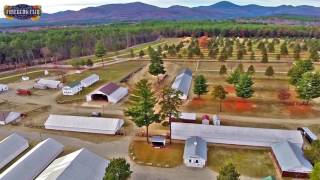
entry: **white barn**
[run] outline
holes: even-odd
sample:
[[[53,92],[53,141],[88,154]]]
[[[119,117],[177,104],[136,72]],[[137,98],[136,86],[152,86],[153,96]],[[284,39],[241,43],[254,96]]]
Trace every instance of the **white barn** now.
[[[48,166],[35,180],[102,180],[104,176],[106,167],[107,167],[110,161],[106,160],[92,152],[86,149],[81,149],[77,151],[57,159]]]
[[[301,133],[296,130],[265,129],[261,128],[236,127],[232,126],[218,126],[198,124],[180,123],[176,122],[172,122],[172,138],[179,140],[185,140],[191,137],[196,136],[201,137],[209,143],[221,144],[238,145],[260,147],[271,147],[272,144],[285,141],[288,141],[302,147],[303,143],[303,139]]]
[[[63,95],[68,96],[72,96],[79,93],[81,90],[82,92],[83,86],[80,82],[76,81],[74,82],[73,82],[62,88]]]
[[[62,88],[62,83],[60,81],[45,79],[40,79],[35,83],[34,88],[42,89],[46,88],[53,89],[58,89]]]
[[[92,117],[76,116],[54,115],[50,115],[44,125],[46,129],[59,130],[65,131],[84,132],[88,133],[107,134],[115,134],[120,130],[124,123],[123,119],[107,118]]]
[[[191,137],[187,139],[186,140],[184,150],[183,161],[184,159],[184,164],[188,167],[193,167],[202,168],[206,165],[207,159],[207,142],[203,139],[199,137]]]
[[[14,133],[12,134],[0,142],[0,170],[13,160],[30,146],[27,140],[23,137],[17,134]]]
[[[128,94],[128,88],[121,87],[118,85],[114,83],[110,83],[93,92],[87,95],[86,98],[87,102],[89,102],[93,100],[104,100],[108,102],[115,103],[117,103]]]
[[[80,81],[80,83],[81,83],[83,87],[88,87],[92,85],[101,79],[100,78],[97,74],[93,74],[88,77]]]
[[[178,91],[182,92],[182,97],[181,95],[180,99],[185,100],[189,99],[188,98],[189,92],[192,82],[192,71],[189,69],[184,69],[179,73],[175,79],[175,80],[172,85],[172,89],[174,89]]]
[[[0,125],[4,125],[9,124],[12,122],[15,122],[20,120],[22,114],[19,112],[14,112],[4,111],[0,111]]]
[[[40,143],[29,151],[12,165],[2,173],[0,175],[0,179],[3,180],[31,180],[35,178],[63,151],[64,146],[60,143],[53,139],[49,138]]]
[[[8,86],[4,84],[0,84],[0,93],[3,92],[5,92],[9,90],[9,87]]]

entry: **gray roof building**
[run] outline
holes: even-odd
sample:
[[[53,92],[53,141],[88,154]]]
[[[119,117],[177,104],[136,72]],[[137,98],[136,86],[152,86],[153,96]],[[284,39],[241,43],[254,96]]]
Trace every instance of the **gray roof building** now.
[[[189,138],[185,141],[184,153],[183,158],[186,159],[192,157],[199,158],[203,158],[201,159],[207,160],[207,142],[203,139],[199,137],[194,136]]]
[[[277,163],[282,172],[291,173],[307,173],[307,174],[312,172],[313,167],[309,161],[304,157],[304,154],[301,148],[295,144],[292,143],[288,141],[283,141],[285,142],[282,142],[271,145],[272,150],[273,154],[277,161]]]
[[[191,85],[192,81],[192,72],[191,70],[186,68],[187,69],[183,69],[176,78],[172,85],[172,88],[182,92],[183,93],[183,97],[182,95],[181,99],[187,99]]]

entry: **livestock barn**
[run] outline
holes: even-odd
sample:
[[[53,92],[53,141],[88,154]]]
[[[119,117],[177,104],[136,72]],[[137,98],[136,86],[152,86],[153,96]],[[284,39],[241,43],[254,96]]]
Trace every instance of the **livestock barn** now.
[[[310,173],[311,173],[313,168],[311,164],[304,156],[304,154],[301,148],[295,144],[292,143],[288,141],[284,141],[279,143],[274,144],[271,146],[272,150],[272,154],[281,173],[283,177],[302,178],[308,178]]]
[[[50,115],[44,125],[46,129],[59,130],[65,131],[84,132],[88,133],[107,134],[115,134],[120,130],[124,123],[123,119],[106,118],[92,117],[76,116],[54,115]]]
[[[186,166],[191,167],[203,168],[206,164],[207,160],[207,142],[203,139],[199,137],[191,137],[187,139],[186,140],[184,150],[184,156],[183,154],[184,163]]]
[[[101,79],[100,78],[97,74],[93,74],[88,77],[80,81],[81,85],[84,87],[88,87],[92,85]]]
[[[35,180],[53,179],[60,180],[102,180],[105,174],[105,170],[109,163],[109,161],[84,148],[79,150],[57,159],[50,164]]]
[[[46,79],[40,79],[34,84],[34,88],[41,89],[58,89],[62,88],[63,84],[59,81]]]
[[[20,120],[22,114],[18,112],[1,111],[0,111],[0,125],[4,125],[12,123],[10,122],[15,122]]]
[[[117,103],[128,94],[128,88],[121,87],[118,85],[114,83],[110,83],[93,92],[86,96],[86,98],[87,102],[95,100],[101,100],[113,103]]]

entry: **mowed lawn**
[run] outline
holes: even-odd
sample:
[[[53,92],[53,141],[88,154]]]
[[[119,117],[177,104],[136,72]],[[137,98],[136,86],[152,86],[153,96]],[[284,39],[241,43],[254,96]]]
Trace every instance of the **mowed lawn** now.
[[[144,63],[140,62],[132,61],[127,61],[129,62],[120,63],[107,66],[95,69],[86,70],[80,74],[74,74],[67,76],[66,77],[66,82],[63,84],[67,84],[76,81],[80,81],[85,78],[93,74],[98,74],[100,77],[100,81],[99,81],[93,85],[87,88],[84,88],[79,94],[72,96],[66,96],[60,95],[57,99],[57,103],[62,103],[70,101],[79,100],[79,101],[84,100],[86,95],[96,89],[100,87],[109,82],[117,82],[126,76],[140,67],[144,66]]]
[[[145,141],[134,141],[131,143],[130,150],[130,154],[131,158],[133,158],[135,162],[140,163],[142,163],[146,165],[151,165],[152,162],[152,166],[167,167],[174,167],[182,164],[183,162],[183,156],[184,144],[180,144],[174,143],[170,145],[168,145],[164,148],[159,149],[153,148],[151,144],[147,144],[147,142]]]
[[[0,83],[9,84],[7,83],[12,83],[16,82],[21,81],[21,77],[25,75],[25,73],[18,72],[18,73],[6,75],[0,77]],[[39,78],[44,77],[45,77],[44,72],[44,70],[34,70],[36,71],[27,72],[27,76],[31,79],[30,80]],[[55,70],[49,70],[49,76],[55,76],[62,72],[61,71]]]
[[[228,163],[233,163],[236,167],[238,171],[241,175],[253,177],[263,177],[275,174],[275,169],[268,151],[266,150],[238,149],[240,148],[229,148],[217,146],[210,146],[208,149],[208,162],[207,166],[216,172],[219,172],[220,169]]]

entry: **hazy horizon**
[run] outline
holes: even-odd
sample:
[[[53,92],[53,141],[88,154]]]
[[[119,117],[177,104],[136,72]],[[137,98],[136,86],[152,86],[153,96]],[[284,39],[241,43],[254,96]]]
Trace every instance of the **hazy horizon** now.
[[[190,0],[178,0],[174,1],[164,0],[143,0],[139,1],[135,0],[124,0],[120,2],[113,0],[81,0],[81,2],[78,0],[69,0],[67,1],[59,0],[43,2],[43,0],[1,0],[0,5],[3,9],[4,5],[28,4],[33,5],[41,5],[44,13],[53,13],[61,11],[70,10],[79,10],[87,7],[91,7],[109,4],[127,3],[134,2],[140,2],[161,7],[169,7],[175,5],[185,6],[190,7],[204,6],[211,5],[222,1],[220,0],[198,0],[197,2]],[[257,5],[268,6],[293,5],[293,6],[306,5],[320,7],[320,0],[303,0],[305,1],[297,0],[285,0],[281,1],[271,0],[266,0],[262,2],[259,0],[230,0],[230,2],[240,5],[257,4]],[[0,17],[5,17],[1,12]]]

